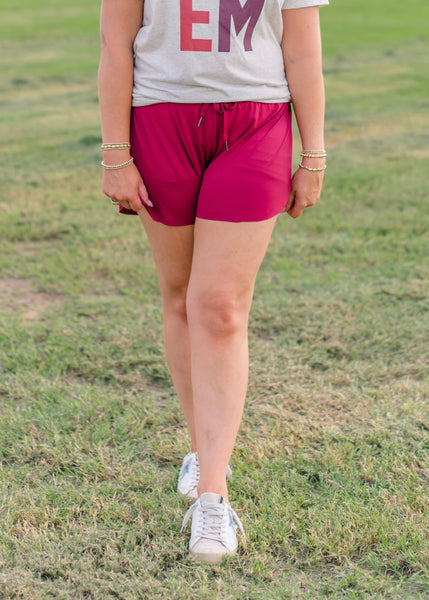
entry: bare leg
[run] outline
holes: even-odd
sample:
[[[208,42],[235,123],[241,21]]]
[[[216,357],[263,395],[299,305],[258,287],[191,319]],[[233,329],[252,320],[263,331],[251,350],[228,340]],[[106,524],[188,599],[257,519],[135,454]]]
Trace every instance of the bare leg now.
[[[193,232],[194,226],[174,227],[167,226],[153,221],[146,211],[142,210],[139,214],[146,230],[157,270],[163,302],[164,330],[164,338],[166,357],[169,368],[178,397],[183,410],[190,434],[192,452],[197,450],[194,420],[191,375],[190,343],[186,309],[186,297],[189,278],[191,270],[193,246]]]
[[[199,495],[207,491],[219,493],[227,499],[226,471],[242,417],[248,380],[248,353],[247,334],[248,318],[256,276],[268,245],[276,218],[256,223],[229,223],[197,219],[195,226],[192,268],[187,297],[187,311],[191,344],[191,356],[195,427],[200,469]]]

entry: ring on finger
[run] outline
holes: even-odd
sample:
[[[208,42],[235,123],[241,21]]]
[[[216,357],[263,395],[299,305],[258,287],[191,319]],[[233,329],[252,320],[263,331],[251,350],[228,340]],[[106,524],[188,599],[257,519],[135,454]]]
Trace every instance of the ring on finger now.
[[[117,206],[121,204],[120,202],[116,201],[115,202],[112,198],[111,200],[111,204]]]

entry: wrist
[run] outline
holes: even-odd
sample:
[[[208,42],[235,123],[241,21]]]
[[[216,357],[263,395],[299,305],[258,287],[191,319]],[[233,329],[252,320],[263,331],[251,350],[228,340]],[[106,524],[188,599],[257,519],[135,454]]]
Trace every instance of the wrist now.
[[[307,147],[300,152],[301,160],[299,167],[305,170],[312,172],[324,171],[326,168],[326,161],[327,153],[325,147],[313,147],[309,148]]]
[[[112,165],[119,164],[125,162],[131,158],[130,149],[122,149],[120,150],[115,150],[103,151],[103,160],[105,164]]]
[[[304,166],[308,167],[319,168],[324,167],[326,164],[326,157],[320,156],[322,157],[312,157],[302,156],[301,158],[301,162]]]

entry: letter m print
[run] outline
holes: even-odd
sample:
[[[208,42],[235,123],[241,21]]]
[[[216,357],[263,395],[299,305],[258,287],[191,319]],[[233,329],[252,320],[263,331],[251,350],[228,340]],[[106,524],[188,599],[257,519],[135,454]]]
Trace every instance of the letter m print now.
[[[218,52],[230,52],[231,22],[234,21],[235,30],[237,34],[247,25],[244,37],[244,47],[245,51],[251,51],[252,47],[251,43],[253,32],[261,13],[265,0],[246,0],[243,6],[239,0],[220,0],[219,17],[219,37]]]

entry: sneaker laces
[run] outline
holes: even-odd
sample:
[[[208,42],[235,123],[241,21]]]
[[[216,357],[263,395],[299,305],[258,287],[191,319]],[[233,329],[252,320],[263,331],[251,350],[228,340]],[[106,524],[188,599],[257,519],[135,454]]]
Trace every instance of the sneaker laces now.
[[[183,520],[180,532],[184,530],[190,518],[196,509],[200,507],[202,512],[202,516],[198,523],[198,536],[217,541],[220,539],[223,518],[225,514],[225,506],[227,506],[227,510],[232,514],[233,518],[238,525],[241,532],[244,538],[246,537],[242,523],[236,512],[235,512],[229,504],[207,503],[202,504],[198,499],[188,510]]]

